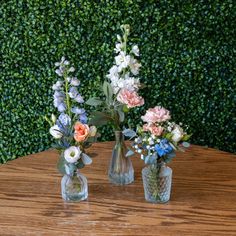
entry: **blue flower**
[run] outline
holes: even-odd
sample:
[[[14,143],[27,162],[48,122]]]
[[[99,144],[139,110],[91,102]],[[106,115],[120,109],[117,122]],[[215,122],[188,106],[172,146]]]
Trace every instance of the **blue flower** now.
[[[87,116],[87,115],[88,114],[84,113],[82,114],[81,114],[79,118],[81,123],[86,124],[88,119]]]
[[[63,113],[62,112],[58,118],[58,121],[64,126],[70,126],[71,124],[71,119],[67,114]]]
[[[161,157],[167,154],[172,152],[173,150],[172,146],[169,143],[167,139],[163,139],[160,141],[161,142],[155,145],[155,149],[159,156]]]
[[[80,115],[85,113],[85,109],[76,107],[73,107],[71,110],[71,112],[76,114]]]
[[[57,108],[59,112],[64,112],[66,110],[66,106],[65,103],[62,102],[62,104],[61,102]]]
[[[72,97],[72,99],[76,98],[77,94],[78,96],[78,91],[76,87],[72,87],[69,89],[69,93],[68,93],[71,99]]]
[[[79,103],[84,103],[84,101],[83,97],[79,94],[76,94],[78,95],[74,98],[76,102],[77,101]]]

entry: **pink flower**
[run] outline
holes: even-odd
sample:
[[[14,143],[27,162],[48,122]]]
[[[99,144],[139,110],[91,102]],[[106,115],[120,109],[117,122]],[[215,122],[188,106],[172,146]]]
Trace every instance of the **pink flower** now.
[[[146,131],[150,131],[153,135],[158,136],[160,136],[162,133],[164,129],[162,129],[164,128],[160,126],[156,126],[155,124],[144,124],[143,126],[143,130]]]
[[[137,92],[133,91],[130,91],[126,89],[121,89],[117,96],[117,100],[123,104],[126,104],[128,108],[134,108],[132,107],[142,106],[144,103],[144,99],[140,96],[138,96]]]
[[[160,106],[157,106],[153,108],[150,108],[147,110],[145,115],[140,118],[145,122],[150,123],[163,122],[170,119],[170,116],[169,111],[164,108]]]

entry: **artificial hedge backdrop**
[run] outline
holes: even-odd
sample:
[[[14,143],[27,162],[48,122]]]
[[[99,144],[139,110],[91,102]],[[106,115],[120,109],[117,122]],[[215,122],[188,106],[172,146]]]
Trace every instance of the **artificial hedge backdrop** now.
[[[142,93],[146,101],[145,107],[135,111],[129,116],[129,124],[137,120],[144,109],[159,104],[171,110],[173,118],[188,125],[193,134],[192,143],[209,146],[232,152],[236,152],[235,103],[236,80],[235,76],[236,54],[236,39],[235,20],[236,8],[233,0],[200,0],[196,1],[166,0],[159,1],[143,0],[39,0],[2,0],[0,7],[0,47],[1,51],[0,66],[0,162],[5,162],[14,158],[47,149],[50,145],[52,140],[48,133],[49,128],[43,117],[56,111],[53,107],[51,86],[57,79],[54,72],[54,63],[64,55],[75,65],[78,75],[82,82],[81,91],[86,98],[99,94],[100,85],[113,62],[113,49],[120,24],[127,23],[132,26],[131,41],[140,45],[142,67],[141,74],[141,81],[151,86],[145,88]],[[110,128],[102,128],[103,140],[112,139],[112,132]]]

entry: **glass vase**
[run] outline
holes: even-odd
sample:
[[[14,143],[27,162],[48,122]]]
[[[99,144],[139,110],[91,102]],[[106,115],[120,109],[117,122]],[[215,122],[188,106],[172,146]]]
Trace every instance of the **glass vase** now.
[[[73,174],[68,174],[64,175],[61,181],[61,188],[62,198],[66,201],[81,201],[87,199],[88,195],[88,186],[86,177],[79,172],[79,170],[77,170],[72,173]]]
[[[159,163],[161,164],[150,165],[143,168],[142,173],[144,192],[146,201],[154,203],[164,203],[169,201],[170,197],[171,190],[172,176],[172,169],[168,167],[163,163]]]
[[[126,157],[127,149],[124,140],[124,136],[122,132],[123,131],[115,131],[115,145],[112,152],[112,156],[108,172],[109,179],[111,183],[119,185],[124,185],[132,183],[134,180],[134,171],[130,157]]]

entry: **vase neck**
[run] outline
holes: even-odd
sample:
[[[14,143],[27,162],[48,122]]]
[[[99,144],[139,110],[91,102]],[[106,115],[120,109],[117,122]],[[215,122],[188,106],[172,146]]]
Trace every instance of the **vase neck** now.
[[[165,162],[157,162],[154,164],[152,164],[153,169],[154,168],[158,168],[159,169],[163,166],[165,166]]]
[[[119,143],[124,141],[124,136],[122,132],[123,131],[115,131],[115,139],[116,143]]]

